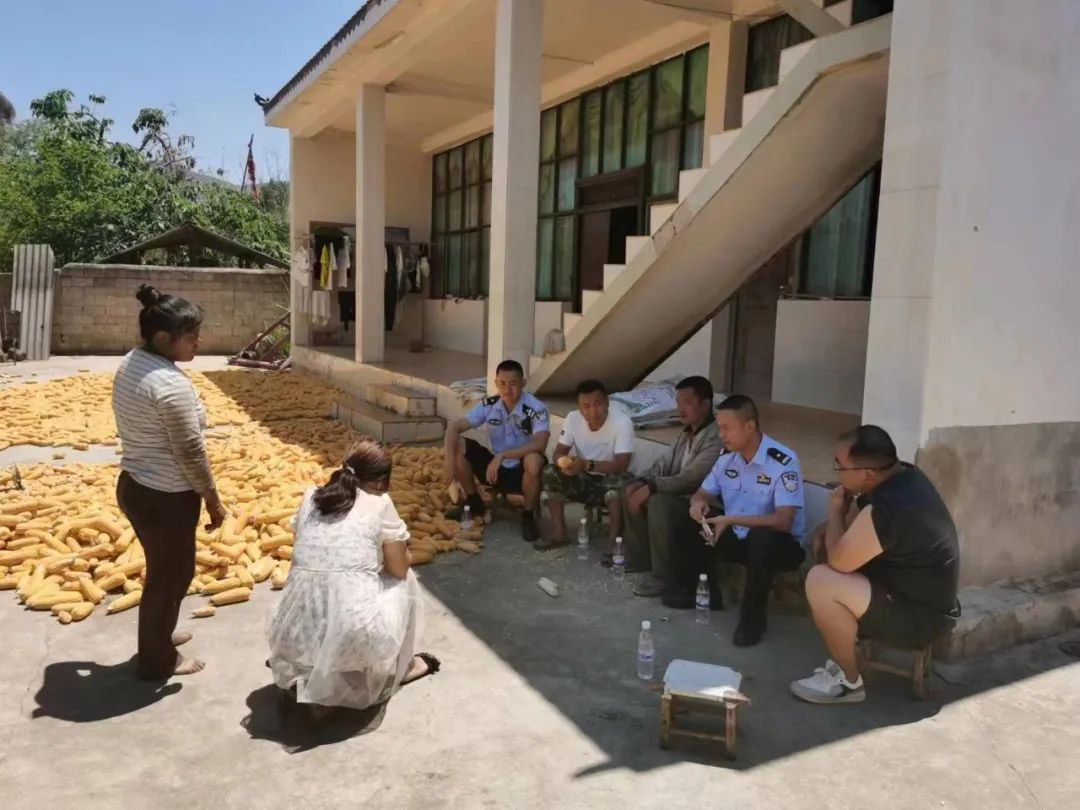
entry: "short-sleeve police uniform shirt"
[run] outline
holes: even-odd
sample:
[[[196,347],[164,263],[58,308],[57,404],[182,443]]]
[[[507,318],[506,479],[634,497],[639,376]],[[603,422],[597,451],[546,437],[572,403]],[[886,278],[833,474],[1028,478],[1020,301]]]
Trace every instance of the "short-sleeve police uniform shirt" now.
[[[725,514],[737,516],[755,516],[771,514],[779,507],[797,507],[791,533],[800,542],[805,536],[805,506],[802,473],[799,462],[793,451],[763,434],[760,448],[748,464],[740,453],[728,453],[720,457],[701,487],[710,494],[722,498]],[[740,539],[745,539],[749,531],[747,527],[735,525],[732,529]]]
[[[518,448],[528,443],[537,432],[550,432],[550,415],[543,403],[530,393],[524,392],[512,413],[508,412],[505,404],[498,395],[485,398],[465,416],[472,428],[486,428],[495,454]],[[502,467],[513,468],[521,463],[521,459],[507,459],[502,462]]]

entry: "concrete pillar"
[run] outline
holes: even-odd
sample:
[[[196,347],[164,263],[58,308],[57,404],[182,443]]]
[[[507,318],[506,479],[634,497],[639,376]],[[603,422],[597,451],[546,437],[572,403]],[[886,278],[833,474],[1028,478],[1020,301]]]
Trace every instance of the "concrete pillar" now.
[[[370,363],[382,362],[384,358],[385,332],[384,293],[385,288],[386,162],[385,87],[373,85],[363,85],[358,92],[356,106],[356,221],[357,235],[356,256],[357,262],[356,285],[356,333],[355,358],[357,362]]]
[[[703,165],[711,165],[711,137],[727,130],[739,128],[742,124],[742,98],[744,94],[748,31],[748,26],[742,22],[721,21],[710,32],[706,100],[705,135]]]
[[[290,179],[289,200],[290,224],[290,264],[296,251],[307,243],[308,224],[312,217],[305,203],[301,188],[310,167],[305,162],[299,138],[290,136]],[[311,314],[299,312],[299,283],[290,277],[290,312],[291,334],[290,338],[292,346],[306,346],[310,344],[311,334]]]
[[[497,0],[496,20],[491,252],[487,363],[489,384],[494,378],[496,364],[505,359],[518,360],[527,371],[533,346],[538,204],[538,172],[543,0]]]
[[[1080,163],[1076,158],[1074,133],[1080,128],[1080,6],[1072,0],[1044,0],[1037,14],[1018,15],[1008,0],[907,0],[894,10],[882,181],[863,416],[894,433],[902,456],[916,459],[939,486],[961,530],[961,584],[982,584],[1009,577],[1036,577],[1080,568],[1080,388],[1076,308],[1080,293],[1075,257],[1080,256]]]

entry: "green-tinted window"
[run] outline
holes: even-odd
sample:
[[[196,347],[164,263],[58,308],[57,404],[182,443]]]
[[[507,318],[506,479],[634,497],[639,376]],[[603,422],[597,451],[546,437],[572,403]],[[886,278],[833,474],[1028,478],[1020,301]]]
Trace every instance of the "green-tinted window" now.
[[[466,205],[465,228],[474,228],[479,226],[480,222],[480,186],[476,185],[467,186],[465,193]]]
[[[653,101],[653,127],[657,129],[679,125],[682,121],[683,83],[683,73],[684,61],[681,56],[663,63],[657,67],[655,74],[655,87]]]
[[[560,162],[559,167],[558,198],[558,210],[563,211],[572,210],[575,206],[577,171],[577,158],[569,158]]]
[[[790,16],[784,14],[750,27],[748,34],[745,92],[752,92],[778,84],[780,55],[783,50],[811,39],[814,35]]]
[[[607,88],[604,95],[604,117],[603,172],[607,173],[623,169],[623,142],[626,86],[624,82],[620,81]]]
[[[480,265],[481,273],[481,295],[488,296],[490,292],[490,236],[491,232],[490,228],[484,228],[481,232],[481,261]]]
[[[435,193],[441,193],[445,191],[447,187],[447,153],[437,155],[434,161]]]
[[[454,191],[449,194],[448,214],[447,231],[457,231],[461,229],[462,225],[462,191]]]
[[[554,210],[555,192],[555,173],[556,167],[553,163],[539,167],[539,209],[541,213],[550,213]]]
[[[643,165],[646,159],[648,142],[649,73],[642,73],[630,78],[628,85],[628,105],[625,166],[632,167]]]
[[[480,295],[481,288],[480,271],[480,231],[467,232],[463,237],[463,265],[465,276],[465,289],[468,296],[473,297]]]
[[[687,114],[689,119],[704,118],[706,113],[706,97],[708,62],[708,47],[702,47],[691,52],[687,57],[687,69],[688,73],[687,82]]]
[[[482,192],[481,214],[482,218],[481,220],[483,225],[490,225],[491,221],[491,194],[492,184],[488,182],[483,185]]]
[[[480,181],[480,142],[475,140],[465,145],[465,181],[471,185]]]
[[[482,151],[483,179],[491,181],[493,168],[493,135],[488,135],[482,139]]]
[[[578,98],[561,105],[559,115],[559,157],[577,155],[578,150],[580,103]]]
[[[462,152],[463,151],[460,147],[451,151],[449,155],[449,188],[454,189],[459,188],[462,184],[463,179]]]
[[[559,300],[572,300],[575,292],[575,282],[576,256],[574,234],[574,226],[575,216],[558,217],[555,221],[555,293],[554,297]]]
[[[541,300],[552,300],[554,296],[553,259],[553,244],[554,220],[549,218],[540,220],[538,231],[537,291],[535,296]]]
[[[704,121],[699,121],[685,126],[682,169],[694,169],[702,167],[704,138]]]
[[[541,141],[540,156],[542,161],[550,160],[555,157],[556,145],[557,108],[553,108],[545,111],[541,114]]]
[[[820,297],[837,298],[866,297],[870,296],[873,264],[873,239],[880,174],[880,165],[869,173],[825,214],[804,236],[799,288],[801,294]]]
[[[651,192],[653,196],[662,196],[671,195],[677,192],[678,177],[680,164],[679,157],[681,130],[677,128],[654,134],[652,138],[651,171]]]
[[[582,142],[582,177],[590,177],[600,173],[601,144],[600,139],[603,104],[601,91],[596,91],[585,96],[584,107]]]
[[[446,266],[446,272],[447,276],[446,287],[448,293],[456,296],[465,294],[462,283],[461,250],[462,237],[458,235],[451,235],[448,239]]]

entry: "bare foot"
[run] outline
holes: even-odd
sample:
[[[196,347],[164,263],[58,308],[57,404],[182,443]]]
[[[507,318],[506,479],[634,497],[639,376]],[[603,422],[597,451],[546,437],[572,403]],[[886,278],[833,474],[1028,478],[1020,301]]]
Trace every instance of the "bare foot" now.
[[[178,655],[175,666],[173,671],[173,675],[186,675],[195,674],[204,670],[206,665],[204,662],[193,659],[188,659]]]
[[[191,641],[193,637],[193,633],[186,631],[177,631],[172,634],[171,640],[175,648],[178,647]]]
[[[403,680],[403,685],[419,679],[428,673],[429,669],[427,662],[418,656],[413,656],[410,667]]]

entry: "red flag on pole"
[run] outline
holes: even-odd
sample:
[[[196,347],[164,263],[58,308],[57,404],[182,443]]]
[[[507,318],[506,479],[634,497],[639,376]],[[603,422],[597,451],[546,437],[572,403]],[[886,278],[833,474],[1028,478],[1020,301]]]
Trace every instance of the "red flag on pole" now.
[[[249,141],[246,161],[244,182],[243,186],[249,179],[251,184],[253,197],[257,203],[259,200],[259,193],[256,182],[256,171],[253,153],[253,133]]]

